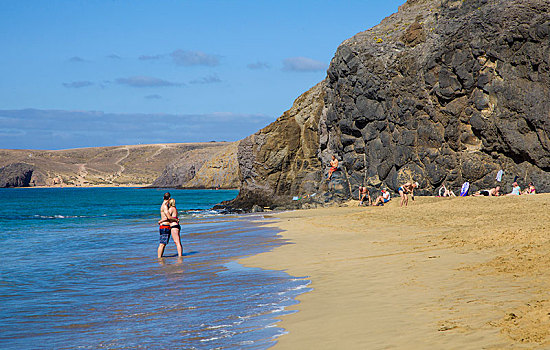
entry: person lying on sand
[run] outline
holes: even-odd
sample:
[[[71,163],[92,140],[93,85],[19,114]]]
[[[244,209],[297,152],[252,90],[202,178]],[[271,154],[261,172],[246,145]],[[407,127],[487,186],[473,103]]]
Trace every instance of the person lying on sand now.
[[[407,182],[399,187],[398,190],[399,195],[400,193],[401,199],[400,206],[403,206],[403,203],[406,207],[408,204],[408,195],[410,192],[411,198],[414,202],[414,192],[413,194],[414,189],[418,188],[419,185],[418,182],[410,183],[412,182]]]
[[[359,206],[362,206],[368,197],[368,205],[372,205],[372,203],[370,195],[366,187],[364,186],[360,186],[359,189],[359,199],[360,201]]]
[[[338,168],[338,161],[334,155],[333,154],[331,162],[330,163],[331,168],[329,169],[328,176],[327,180],[330,180],[332,175]]]
[[[378,196],[374,204],[374,206],[384,205],[386,203],[390,201],[390,194],[386,189],[382,189],[381,192],[382,192],[381,196]]]
[[[473,194],[473,196],[500,196],[500,186],[496,186],[495,188],[492,188],[488,190],[481,190]]]

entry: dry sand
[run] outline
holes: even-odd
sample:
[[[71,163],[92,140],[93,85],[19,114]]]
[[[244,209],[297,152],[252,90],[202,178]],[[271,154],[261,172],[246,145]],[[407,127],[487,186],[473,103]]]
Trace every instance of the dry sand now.
[[[279,338],[275,348],[290,349],[538,349],[550,349],[550,194],[513,197],[419,198],[402,209],[395,198],[385,207],[359,207],[353,201],[342,207],[295,211],[275,215],[276,220],[272,225],[283,230],[282,234],[290,243],[267,253],[244,259],[245,265],[284,270],[295,276],[309,276],[313,290],[298,297],[300,303],[291,308],[300,312],[284,316],[280,323],[289,333]]]

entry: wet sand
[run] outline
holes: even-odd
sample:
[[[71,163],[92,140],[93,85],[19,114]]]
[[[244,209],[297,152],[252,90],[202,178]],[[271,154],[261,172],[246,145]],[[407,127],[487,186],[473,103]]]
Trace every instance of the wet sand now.
[[[263,254],[244,259],[245,265],[284,270],[295,276],[309,276],[313,290],[299,296],[298,313],[283,316],[280,323],[289,333],[279,338],[276,349],[506,349],[550,348],[550,193],[529,196],[446,198],[419,197],[406,208],[400,208],[396,198],[384,207],[358,207],[354,200],[341,207],[305,210],[276,214],[273,225],[283,230],[282,235],[292,243]]]

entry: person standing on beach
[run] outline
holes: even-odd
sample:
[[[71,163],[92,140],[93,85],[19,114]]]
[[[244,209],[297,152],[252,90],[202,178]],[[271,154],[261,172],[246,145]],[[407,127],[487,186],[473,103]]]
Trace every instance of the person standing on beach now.
[[[403,203],[406,207],[408,204],[408,195],[410,192],[411,198],[414,202],[414,189],[419,187],[417,186],[419,186],[418,182],[410,183],[412,182],[408,182],[398,188],[398,193],[400,194],[401,198],[400,206],[403,206]]]
[[[162,258],[166,245],[168,244],[171,233],[171,222],[178,222],[178,219],[171,216],[169,212],[169,207],[168,203],[171,197],[170,193],[168,192],[164,194],[164,199],[162,204],[160,208],[160,212],[161,218],[158,222],[159,226],[159,231],[160,235],[159,242],[159,246],[157,252],[158,259]]]
[[[330,164],[331,168],[329,169],[327,181],[330,181],[332,175],[338,168],[338,161],[334,155],[332,155],[332,159],[330,162]]]
[[[168,210],[170,215],[178,221],[170,222],[170,226],[171,234],[173,240],[176,245],[177,250],[178,254],[178,257],[182,257],[183,250],[181,245],[180,232],[181,228],[178,217],[178,212],[176,208],[175,199],[171,198],[168,202],[169,209]]]

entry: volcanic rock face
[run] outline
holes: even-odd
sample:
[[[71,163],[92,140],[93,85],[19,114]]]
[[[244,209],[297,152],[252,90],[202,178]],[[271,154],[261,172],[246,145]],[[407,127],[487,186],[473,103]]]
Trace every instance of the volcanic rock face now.
[[[497,171],[504,169],[503,190],[508,191],[514,177],[522,184],[533,181],[539,190],[550,192],[550,0],[469,0],[463,1],[409,0],[397,13],[385,19],[377,26],[342,43],[331,63],[325,80],[297,100],[293,108],[272,124],[242,142],[238,153],[242,184],[241,192],[234,204],[249,207],[254,201],[263,206],[294,196],[324,192],[323,198],[347,198],[363,183],[373,192],[383,186],[396,191],[400,184],[412,180],[420,182],[420,193],[433,195],[442,183],[456,191],[467,180],[473,190],[495,186]],[[341,170],[327,186],[324,182],[331,155],[337,155]]]
[[[240,142],[237,155],[240,170],[241,188],[239,195],[230,205],[236,207],[250,209],[253,205],[266,206],[275,206],[288,203],[292,195],[299,194],[312,194],[317,192],[322,178],[321,164],[317,155],[319,144],[319,121],[324,109],[324,82],[321,82],[298,98],[294,103],[291,109],[286,112],[276,121]]]
[[[385,19],[381,24],[346,41],[339,47],[328,71],[326,100],[327,112],[326,124],[327,134],[321,134],[321,156],[325,167],[333,153],[341,158],[353,188],[365,182],[368,186],[386,186],[395,191],[404,182],[414,180],[419,182],[424,193],[431,194],[443,183],[456,189],[465,181],[471,182],[474,190],[494,186],[497,170],[504,169],[504,182],[511,183],[510,178],[517,176],[523,181],[534,181],[541,190],[550,191],[550,30],[549,1],[534,0],[524,1],[425,1],[408,1],[396,14]]]
[[[33,168],[31,165],[23,163],[15,163],[0,168],[0,188],[11,187],[28,187],[30,183],[33,172]]]

